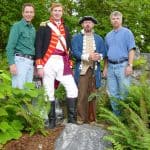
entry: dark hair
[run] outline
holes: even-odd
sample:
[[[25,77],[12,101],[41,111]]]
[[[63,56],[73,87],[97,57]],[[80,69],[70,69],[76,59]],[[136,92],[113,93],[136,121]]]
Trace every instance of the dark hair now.
[[[24,3],[22,6],[22,13],[24,11],[25,7],[30,6],[34,8],[35,10],[35,6],[31,3]]]

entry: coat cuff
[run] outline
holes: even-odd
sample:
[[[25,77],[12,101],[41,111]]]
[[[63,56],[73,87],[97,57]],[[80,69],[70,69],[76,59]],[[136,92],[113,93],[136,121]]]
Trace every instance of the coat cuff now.
[[[44,66],[42,59],[38,59],[37,58],[36,63],[37,68],[43,68],[43,64]]]

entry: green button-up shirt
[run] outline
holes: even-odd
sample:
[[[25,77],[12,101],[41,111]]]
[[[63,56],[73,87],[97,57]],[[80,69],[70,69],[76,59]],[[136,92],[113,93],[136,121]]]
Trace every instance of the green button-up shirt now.
[[[14,64],[15,64],[14,58],[15,54],[16,53],[20,53],[22,54],[33,55],[34,57],[35,53],[35,49],[34,45],[35,41],[35,33],[36,35],[35,29],[33,25],[28,23],[23,19],[13,25],[10,32],[7,47],[6,45],[6,49],[9,65]]]

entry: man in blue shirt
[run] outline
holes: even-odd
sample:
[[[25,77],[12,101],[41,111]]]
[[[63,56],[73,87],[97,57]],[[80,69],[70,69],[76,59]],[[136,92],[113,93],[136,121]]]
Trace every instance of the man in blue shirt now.
[[[95,24],[97,24],[97,23],[96,19],[91,16],[84,16],[79,22],[79,24],[81,24],[83,29],[73,37],[72,42],[72,53],[76,60],[75,71],[75,80],[78,86],[79,92],[78,96],[77,113],[78,123],[80,124],[90,122],[95,122],[96,120],[96,104],[94,99],[90,102],[88,102],[88,98],[89,96],[92,92],[96,92],[96,89],[100,87],[101,83],[100,62],[105,55],[105,51],[104,44],[102,37],[95,33],[93,29]]]
[[[25,82],[32,82],[33,76],[33,60],[35,53],[34,42],[35,44],[35,29],[31,22],[34,17],[34,5],[30,3],[24,3],[22,7],[22,14],[23,18],[12,26],[9,36],[9,37],[6,49],[10,72],[12,75],[12,85],[13,87],[22,89],[24,85]]]
[[[108,89],[108,93],[110,97],[111,101],[111,105],[114,113],[117,115],[121,114],[116,104],[113,100],[114,98],[118,100],[122,100],[127,94],[128,90],[127,90],[130,84],[130,75],[132,74],[133,70],[132,66],[134,57],[135,49],[135,42],[134,37],[132,33],[128,28],[122,27],[122,15],[119,11],[115,11],[111,13],[110,17],[111,23],[113,27],[113,30],[108,33],[105,38],[106,47],[107,51],[107,56],[108,58],[106,64],[105,62],[104,73],[103,71],[104,76],[107,76]],[[108,69],[107,71],[107,67],[108,65]]]

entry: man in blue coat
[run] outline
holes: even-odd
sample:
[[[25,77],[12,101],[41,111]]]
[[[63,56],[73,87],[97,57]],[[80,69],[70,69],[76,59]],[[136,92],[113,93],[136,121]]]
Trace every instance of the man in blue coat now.
[[[97,24],[97,20],[91,16],[84,16],[84,17],[80,19],[79,23],[83,28],[80,33],[78,33],[73,37],[72,42],[72,54],[75,58],[76,61],[75,66],[75,80],[78,86],[79,93],[78,94],[77,115],[78,123],[80,124],[94,122],[96,121],[96,111],[95,100],[88,102],[88,98],[91,93],[97,91],[95,90],[101,86],[101,79],[100,62],[105,56],[105,48],[103,40],[98,34],[95,34],[93,29],[95,24]]]

